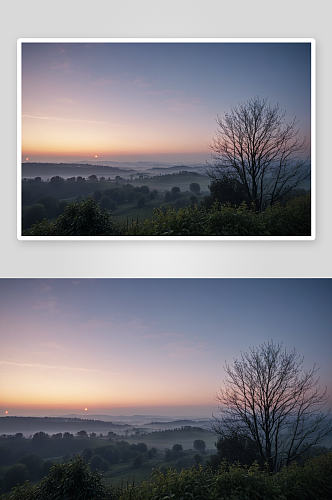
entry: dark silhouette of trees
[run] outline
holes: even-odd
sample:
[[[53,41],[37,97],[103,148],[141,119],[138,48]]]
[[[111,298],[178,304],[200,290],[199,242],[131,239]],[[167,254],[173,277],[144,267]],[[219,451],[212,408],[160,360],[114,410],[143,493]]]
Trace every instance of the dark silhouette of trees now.
[[[270,470],[276,472],[284,465],[288,465],[297,459],[311,447],[321,442],[332,430],[332,421],[329,417],[330,411],[323,414],[322,410],[328,401],[327,390],[320,392],[319,381],[316,377],[317,369],[315,364],[308,372],[302,369],[303,360],[296,353],[295,349],[288,354],[281,344],[275,345],[272,341],[257,348],[252,348],[249,353],[241,353],[241,360],[234,360],[233,366],[225,364],[226,379],[216,398],[220,405],[220,419],[215,418],[213,427],[219,438],[232,437],[233,432],[240,436],[248,436],[256,443],[262,461],[268,464]]]
[[[30,479],[36,479],[40,477],[41,473],[42,463],[42,459],[39,455],[33,454],[29,454],[22,457],[19,461],[19,463],[26,465],[27,468],[29,473]]]
[[[75,204],[70,204],[65,208],[64,212],[51,226],[46,228],[46,231],[51,233],[50,235],[59,236],[57,235],[70,236],[77,236],[81,235],[86,236],[96,236],[121,234],[121,229],[119,225],[113,222],[113,220],[107,212],[101,210],[100,206],[91,198],[89,197],[86,201]],[[35,231],[39,231],[37,227]]]
[[[190,188],[189,188],[191,192],[195,194],[199,194],[200,192],[200,185],[197,183],[194,182],[190,183]]]
[[[199,452],[200,453],[204,452],[206,448],[206,444],[204,440],[198,439],[194,441],[193,445],[195,450]]]
[[[175,186],[171,188],[171,198],[173,199],[177,199],[180,195],[180,188]]]
[[[0,446],[0,466],[5,465],[11,460],[11,448],[7,446]]]
[[[138,468],[142,465],[143,461],[143,457],[140,455],[138,455],[134,458],[133,463],[133,468]]]
[[[109,197],[105,196],[103,196],[100,200],[100,202],[99,202],[101,210],[107,209],[105,210],[110,210],[111,203],[111,199]],[[117,203],[115,202],[113,201],[113,203]]]
[[[91,470],[100,469],[101,469],[102,464],[103,462],[103,458],[98,454],[94,454],[91,459],[90,462],[90,466]]]
[[[57,208],[58,202],[57,198],[52,195],[45,195],[37,201],[38,204],[42,204],[45,208],[47,213],[47,217],[51,218],[56,215]]]
[[[43,221],[43,219],[47,217],[47,212],[43,204],[38,203],[33,205],[26,210],[23,214],[23,228],[27,228],[36,223],[39,222]]]
[[[35,433],[32,438],[32,445],[38,447],[43,447],[47,444],[49,440],[49,436],[48,434],[41,431],[36,433]]]
[[[241,182],[234,178],[221,174],[217,181],[213,180],[209,186],[210,191],[210,195],[204,198],[203,204],[208,208],[216,201],[220,202],[221,204],[225,204],[229,203],[234,206],[239,206],[244,200],[250,207],[250,200],[247,195],[245,187]]]
[[[211,455],[210,460],[206,463],[214,469],[217,469],[223,461],[225,459],[229,464],[233,464],[239,462],[243,465],[251,466],[253,462],[257,461],[264,468],[264,464],[260,455],[259,448],[256,442],[251,438],[243,433],[240,434],[235,431],[231,431],[228,435],[224,433],[219,436],[216,444],[217,454]]]
[[[82,456],[84,461],[87,462],[92,458],[93,452],[91,448],[90,447],[86,447],[83,449]]]
[[[75,500],[84,498],[88,499],[101,500],[106,498],[108,491],[106,487],[101,484],[101,478],[96,471],[92,472],[89,467],[79,455],[75,460],[68,463],[59,463],[54,465],[50,471],[49,475],[43,480],[41,484],[36,487],[36,498],[41,499],[51,499],[49,500],[60,499]]]
[[[142,195],[138,198],[137,203],[137,207],[139,208],[143,208],[141,207],[145,206],[146,201],[146,197],[143,195]]]
[[[102,196],[102,191],[99,189],[95,189],[93,193],[93,199],[98,202],[101,200],[103,195]]]
[[[302,157],[306,150],[305,140],[300,141],[296,118],[288,124],[284,121],[285,113],[280,110],[278,104],[273,107],[266,100],[261,100],[257,97],[230,109],[231,113],[226,113],[224,119],[217,118],[218,129],[216,135],[209,147],[213,152],[214,165],[209,165],[208,174],[213,182],[219,183],[219,179],[223,180],[225,176],[236,180],[244,186],[248,199],[255,204],[258,210],[262,211],[266,206],[271,205],[278,201],[301,182],[310,176],[310,166],[307,158]]]
[[[77,434],[78,437],[87,438],[88,436],[87,432],[84,430],[80,430],[82,431],[78,431]]]
[[[9,490],[14,487],[18,485],[23,485],[24,482],[29,479],[29,473],[27,467],[23,464],[18,463],[8,468],[7,468],[4,474],[2,483],[1,485],[4,491]]]

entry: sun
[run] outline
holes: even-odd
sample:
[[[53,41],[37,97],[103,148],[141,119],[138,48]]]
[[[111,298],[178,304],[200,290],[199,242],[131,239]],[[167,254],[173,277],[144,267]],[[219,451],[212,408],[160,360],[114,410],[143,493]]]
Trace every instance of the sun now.
[[[97,154],[96,156],[95,154],[95,158],[98,158]]]
[[[85,408],[85,411],[89,410],[87,409],[89,408]]]

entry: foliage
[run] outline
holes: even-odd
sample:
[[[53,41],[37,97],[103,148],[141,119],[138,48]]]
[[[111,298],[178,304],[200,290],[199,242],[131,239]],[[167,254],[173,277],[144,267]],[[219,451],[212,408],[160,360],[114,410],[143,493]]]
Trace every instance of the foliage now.
[[[326,500],[332,497],[332,453],[324,454],[306,461],[302,466],[295,462],[289,466],[282,469],[276,477],[277,482],[283,487],[285,497],[289,500],[317,500],[322,499]]]
[[[94,454],[92,457],[90,462],[90,466],[91,470],[100,469],[101,469],[102,464],[103,462],[103,458],[98,454]]]
[[[191,192],[196,194],[200,193],[200,191],[201,189],[199,184],[195,182],[194,182],[190,183],[190,184],[189,188]]]
[[[11,453],[12,451],[10,447],[6,446],[0,446],[0,466],[5,465],[11,460]]]
[[[52,217],[56,214],[57,206],[57,199],[55,196],[49,195],[45,195],[36,202],[43,205],[44,205],[45,208],[47,213],[47,217],[51,218]]]
[[[29,454],[22,457],[19,461],[19,463],[26,465],[27,468],[29,473],[30,479],[32,479],[39,478],[41,473],[42,463],[42,459],[39,455],[33,454]]]
[[[257,467],[245,468],[236,465],[230,466],[224,462],[216,473],[209,469],[203,469],[201,465],[191,467],[190,469],[184,469],[179,473],[173,468],[168,468],[165,474],[156,469],[153,470],[152,479],[149,483],[143,483],[140,487],[130,486],[126,490],[121,497],[121,500],[166,500],[170,499],[179,500],[189,499],[196,500],[245,500],[263,498],[267,498],[270,500],[285,500],[281,493],[281,487],[277,484],[269,480],[269,476],[258,471]]]
[[[146,236],[281,236],[299,236],[311,234],[311,201],[310,194],[290,201],[284,206],[277,204],[260,213],[253,207],[249,210],[244,202],[239,207],[233,207],[229,204],[221,205],[215,202],[209,210],[204,207],[198,208],[196,205],[177,210],[167,207],[164,213],[161,209],[156,208],[152,218],[141,223],[134,223],[128,228],[127,235]]]
[[[255,441],[247,435],[233,431],[228,434],[223,433],[219,436],[216,444],[217,454],[211,455],[208,465],[215,469],[225,460],[230,464],[238,462],[244,465],[251,466],[256,460],[263,468],[264,464],[260,457],[259,448]]]
[[[142,465],[143,461],[143,457],[141,455],[137,455],[134,459],[133,462],[133,467],[136,468],[140,467]]]
[[[107,209],[105,210],[110,210],[111,203],[117,203],[113,201],[109,198],[110,197],[104,196],[100,199],[99,203],[102,210]]]
[[[166,469],[153,469],[151,480],[139,486],[129,485],[123,489],[103,486],[100,475],[96,472],[91,472],[87,464],[79,457],[67,464],[56,464],[50,471],[49,476],[36,486],[32,486],[28,481],[22,486],[15,487],[10,494],[9,500],[149,500],[214,500],[257,500],[261,499],[276,500],[329,500],[332,496],[332,452],[309,460],[301,465],[295,463],[282,469],[278,474],[272,475],[266,471],[260,470],[257,464],[243,467],[238,464],[230,464],[224,460],[215,471],[208,467],[204,468],[199,464],[179,472],[170,467]]]
[[[279,203],[269,207],[262,213],[262,219],[265,223],[267,230],[274,236],[290,236],[305,235],[309,236],[311,233],[311,198],[310,194],[289,200],[284,207]]]
[[[40,484],[33,488],[27,483],[20,488],[15,488],[10,496],[10,500],[100,500],[110,500],[118,498],[117,491],[106,487],[101,484],[101,476],[96,472],[91,472],[89,466],[85,463],[81,457],[77,456],[75,460],[65,464],[57,464],[52,467],[48,476],[42,480]]]
[[[245,188],[241,182],[231,177],[221,174],[217,180],[212,180],[212,181],[209,187],[211,195],[205,197],[201,203],[208,208],[216,201],[223,204],[227,203],[238,206],[244,201],[246,202],[248,207],[251,204],[246,192]]]
[[[69,204],[65,209],[63,215],[60,215],[54,223],[50,223],[46,220],[33,226],[31,230],[24,234],[34,236],[87,236],[116,235],[122,234],[122,230],[120,225],[113,222],[112,218],[106,211],[102,211],[98,204],[90,197],[81,203]]]
[[[199,452],[200,453],[204,452],[206,448],[206,444],[204,440],[199,439],[195,439],[193,445],[195,450]]]
[[[36,203],[27,209],[23,211],[23,228],[27,228],[31,226],[33,224],[35,224],[42,221],[47,216],[47,212],[43,204],[39,203]]]
[[[92,196],[93,196],[93,199],[97,202],[99,202],[102,198],[103,195],[101,190],[99,189],[95,189]]]
[[[147,220],[141,224],[133,224],[129,229],[127,235],[181,236],[214,236],[243,235],[247,236],[252,235],[269,235],[263,223],[259,218],[255,217],[255,213],[248,210],[245,205],[235,208],[228,206],[220,206],[215,203],[209,211],[203,208],[199,210],[196,205],[180,209],[177,213],[175,209],[167,208],[164,214],[160,209],[154,209],[154,214],[151,220]]]
[[[9,490],[15,486],[19,485],[23,485],[24,482],[29,478],[29,474],[27,466],[23,464],[18,463],[6,469],[3,478],[2,487],[5,491]]]

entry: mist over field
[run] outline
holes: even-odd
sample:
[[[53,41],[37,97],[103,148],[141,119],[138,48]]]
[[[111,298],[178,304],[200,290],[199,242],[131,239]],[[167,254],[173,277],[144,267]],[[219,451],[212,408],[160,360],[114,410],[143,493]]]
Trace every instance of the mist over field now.
[[[134,162],[100,161],[96,162],[81,160],[83,161],[67,162],[63,163],[57,162],[32,162],[28,161],[22,162],[22,179],[32,179],[39,176],[44,181],[50,180],[52,176],[59,176],[65,179],[74,176],[81,176],[86,178],[91,175],[103,176],[112,180],[117,176],[121,176],[128,180],[138,179],[143,173],[145,178],[170,173],[178,173],[184,170],[197,173],[204,175],[206,174],[206,164],[192,162],[183,164],[178,162],[174,163],[140,161]]]

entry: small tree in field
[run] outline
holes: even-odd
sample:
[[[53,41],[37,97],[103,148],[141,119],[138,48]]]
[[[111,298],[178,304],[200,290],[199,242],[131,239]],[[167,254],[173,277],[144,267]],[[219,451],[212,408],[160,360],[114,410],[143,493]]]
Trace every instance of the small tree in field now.
[[[206,444],[204,440],[198,439],[194,441],[193,445],[195,450],[199,452],[200,453],[204,452],[206,448]]]
[[[209,146],[213,153],[214,165],[209,165],[208,174],[212,181],[218,183],[220,178],[224,182],[225,176],[236,180],[242,184],[250,203],[255,203],[257,209],[261,211],[267,206],[271,205],[280,200],[295,187],[310,176],[310,167],[303,155],[306,150],[305,139],[301,141],[298,135],[297,123],[296,118],[291,122],[287,124],[284,119],[285,113],[280,110],[278,104],[273,107],[257,97],[245,103],[239,103],[238,107],[231,108],[231,113],[226,113],[224,119],[217,118],[218,129],[216,137]]]
[[[248,436],[255,442],[264,463],[268,463],[270,470],[277,472],[283,465],[288,465],[312,447],[322,441],[332,430],[332,422],[328,412],[324,414],[321,410],[327,402],[326,390],[322,393],[315,377],[317,369],[315,364],[311,370],[304,371],[301,366],[303,362],[296,353],[295,349],[289,353],[283,350],[282,344],[274,345],[272,341],[257,348],[250,349],[249,353],[241,353],[241,360],[235,360],[233,366],[226,364],[225,370],[228,377],[216,398],[220,405],[221,418],[215,418],[214,429],[219,436],[232,435],[232,433]]]

